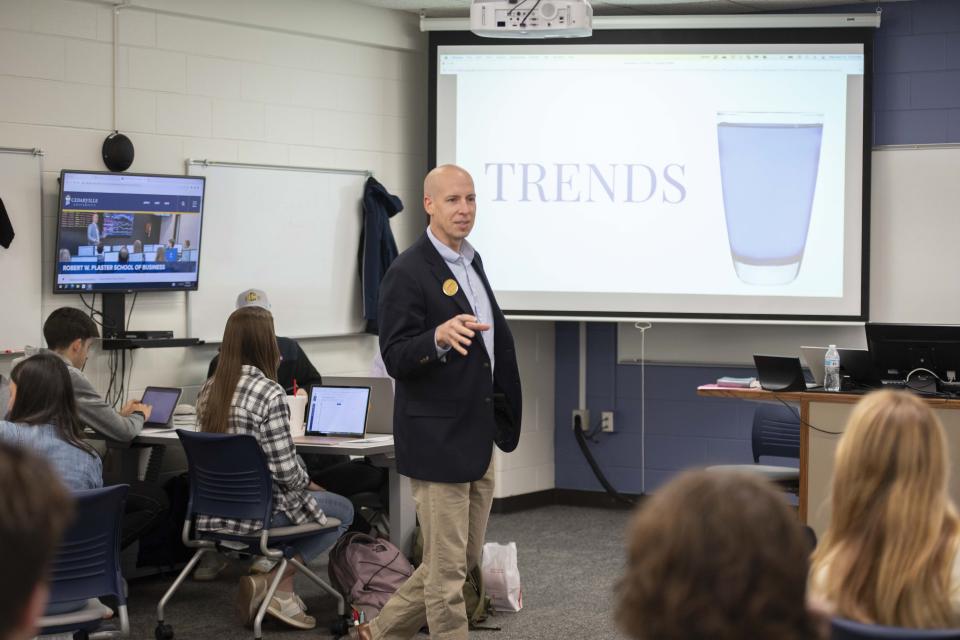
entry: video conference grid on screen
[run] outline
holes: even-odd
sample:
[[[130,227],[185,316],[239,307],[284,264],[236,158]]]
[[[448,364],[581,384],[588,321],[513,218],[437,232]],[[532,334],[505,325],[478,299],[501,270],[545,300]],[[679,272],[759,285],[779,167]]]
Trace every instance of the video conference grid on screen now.
[[[162,290],[192,290],[197,286],[204,189],[204,179],[199,177],[123,174],[70,171],[63,171],[61,177],[56,264],[55,292]]]
[[[436,163],[454,162],[468,169],[476,182],[479,214],[471,239],[477,246],[501,305],[511,311],[855,316],[861,313],[862,211],[865,53],[863,43],[538,45],[437,45]]]

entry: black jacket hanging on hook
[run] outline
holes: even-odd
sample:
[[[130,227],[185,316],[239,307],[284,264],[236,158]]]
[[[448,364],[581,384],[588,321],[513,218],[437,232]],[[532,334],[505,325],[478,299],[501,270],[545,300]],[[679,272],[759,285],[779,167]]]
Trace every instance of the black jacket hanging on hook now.
[[[13,227],[2,201],[0,199],[0,244],[4,249],[9,248],[14,238],[15,234]]]

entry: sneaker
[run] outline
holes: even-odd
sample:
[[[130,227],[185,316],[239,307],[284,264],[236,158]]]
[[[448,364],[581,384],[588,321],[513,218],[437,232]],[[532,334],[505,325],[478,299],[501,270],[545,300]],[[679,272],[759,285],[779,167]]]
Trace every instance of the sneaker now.
[[[265,576],[245,576],[240,579],[237,603],[237,611],[240,622],[248,628],[252,625],[258,610],[266,595],[269,585],[269,579]]]
[[[306,614],[306,609],[305,605],[300,597],[293,592],[287,596],[283,597],[276,595],[272,598],[267,610],[268,614],[290,626],[300,629],[308,630],[316,627],[316,618]]]
[[[265,556],[256,556],[256,558],[250,566],[249,571],[252,574],[266,574],[271,572],[278,563],[274,560]]]
[[[197,581],[214,581],[218,576],[228,565],[228,559],[219,553],[212,551],[205,554],[193,571],[192,578]]]

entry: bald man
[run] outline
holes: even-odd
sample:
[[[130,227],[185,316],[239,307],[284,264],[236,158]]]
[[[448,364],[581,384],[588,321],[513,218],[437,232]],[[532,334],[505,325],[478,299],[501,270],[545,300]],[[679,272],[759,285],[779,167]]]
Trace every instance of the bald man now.
[[[362,633],[363,638],[400,640],[412,638],[426,624],[432,639],[467,640],[468,622],[462,591],[468,570],[479,563],[494,487],[492,456],[494,444],[507,452],[516,448],[520,432],[521,388],[512,335],[484,273],[480,257],[466,239],[475,224],[476,196],[472,176],[459,166],[443,165],[432,170],[424,181],[423,205],[431,221],[424,235],[394,261],[384,277],[379,298],[380,348],[387,371],[396,380],[394,426],[398,472],[409,477],[424,539],[423,563]]]

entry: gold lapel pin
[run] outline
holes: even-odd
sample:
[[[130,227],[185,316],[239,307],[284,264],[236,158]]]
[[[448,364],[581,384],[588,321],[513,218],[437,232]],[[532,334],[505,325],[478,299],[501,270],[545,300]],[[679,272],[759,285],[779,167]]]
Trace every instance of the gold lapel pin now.
[[[446,279],[443,284],[442,289],[445,295],[452,297],[458,293],[459,288],[456,280],[452,279]]]

